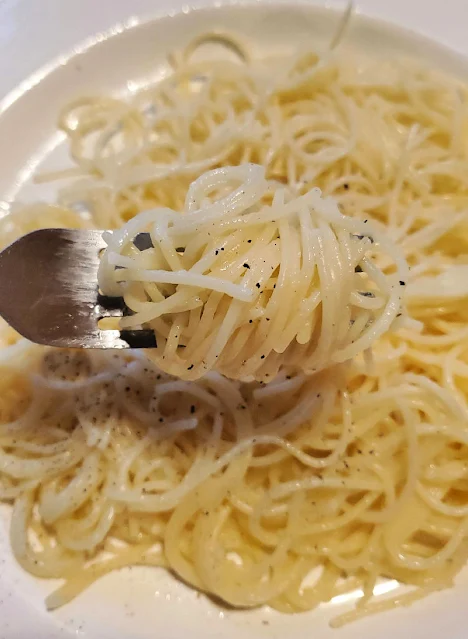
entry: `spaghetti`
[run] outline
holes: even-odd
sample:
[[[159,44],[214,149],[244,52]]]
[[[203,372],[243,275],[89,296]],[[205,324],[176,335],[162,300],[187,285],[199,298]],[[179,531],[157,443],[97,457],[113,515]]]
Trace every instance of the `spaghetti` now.
[[[405,262],[392,243],[364,223],[342,216],[333,200],[322,199],[317,189],[300,196],[288,198],[286,189],[266,183],[263,167],[251,165],[213,170],[202,175],[188,189],[184,215],[165,209],[154,209],[139,214],[118,231],[105,234],[108,248],[102,259],[99,277],[100,287],[105,294],[121,295],[133,313],[120,321],[121,328],[152,327],[157,335],[157,348],[148,351],[148,356],[162,369],[180,378],[197,379],[213,368],[230,378],[272,380],[282,366],[312,374],[332,364],[350,360],[391,327],[401,308],[402,291],[408,276]],[[367,255],[374,245],[386,247],[393,259],[390,263],[393,273],[385,275]],[[138,233],[149,231],[153,246],[140,251],[134,243]],[[267,205],[261,203],[268,196],[273,200]]]
[[[35,207],[0,220],[2,236],[10,238],[37,224],[93,225],[97,228],[117,229],[146,210],[162,207],[181,212],[191,183],[207,171],[251,163],[264,167],[266,179],[285,184],[291,203],[316,187],[336,201],[344,214],[363,224],[367,218],[377,232],[398,244],[411,268],[406,285],[409,322],[375,341],[372,351],[312,375],[284,370],[270,383],[232,381],[213,370],[194,382],[175,378],[159,370],[141,354],[48,351],[17,338],[6,326],[2,333],[0,392],[0,498],[12,503],[11,546],[17,559],[32,575],[63,578],[63,584],[47,601],[50,609],[64,604],[103,574],[130,564],[164,565],[184,581],[237,607],[269,604],[282,612],[309,610],[344,593],[357,592],[357,609],[336,620],[335,625],[416,599],[452,584],[468,556],[468,308],[463,280],[468,256],[468,143],[467,88],[455,80],[407,63],[345,57],[338,49],[301,53],[290,63],[266,65],[251,58],[247,47],[226,37],[220,41],[239,53],[239,61],[197,62],[203,37],[173,57],[173,74],[128,102],[110,97],[85,98],[67,107],[59,119],[76,165],[59,196],[60,208]],[[379,596],[379,576],[397,580],[411,587],[406,595]],[[377,265],[385,274],[392,264],[384,254]]]

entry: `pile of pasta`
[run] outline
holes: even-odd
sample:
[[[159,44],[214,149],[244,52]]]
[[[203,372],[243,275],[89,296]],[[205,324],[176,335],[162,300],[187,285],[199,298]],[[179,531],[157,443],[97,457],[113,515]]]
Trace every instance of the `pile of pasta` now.
[[[328,600],[356,602],[356,608],[335,620],[336,625],[416,600],[452,584],[468,557],[468,284],[468,143],[467,88],[462,82],[409,62],[347,55],[336,47],[277,60],[256,60],[236,37],[216,38],[221,47],[214,61],[199,60],[202,44],[213,37],[198,38],[172,57],[172,72],[163,80],[127,100],[106,96],[85,97],[66,107],[59,120],[67,138],[74,167],[47,177],[61,177],[57,206],[34,205],[0,220],[2,242],[38,226],[77,226],[116,230],[109,238],[107,282],[136,313],[127,320],[152,322],[158,338],[157,358],[168,354],[187,371],[198,347],[202,358],[218,353],[226,366],[239,363],[220,346],[230,332],[229,318],[240,320],[234,340],[241,352],[244,336],[255,341],[253,366],[242,371],[261,380],[244,383],[211,370],[197,380],[178,379],[160,370],[140,351],[124,353],[49,351],[23,341],[5,326],[0,332],[0,499],[12,504],[11,543],[16,559],[33,575],[64,580],[46,602],[51,609],[66,603],[101,576],[124,566],[139,564],[164,567],[195,588],[237,607],[268,605],[287,613],[309,610]],[[270,369],[256,368],[259,358],[272,360],[310,348],[311,363],[353,352],[352,337],[368,339],[402,288],[409,318],[373,341],[372,349],[310,375],[285,367],[267,384],[262,383]],[[228,221],[262,217],[258,233],[240,223],[224,235],[216,221],[216,246],[196,223],[248,183],[252,188]],[[291,285],[299,268],[298,287],[310,282],[304,300],[320,295],[320,305],[300,327],[290,312],[306,313]],[[392,288],[399,265],[383,240],[395,243],[410,267],[405,286]],[[249,238],[273,260],[263,279],[256,262],[250,270]],[[217,292],[185,274],[202,261],[204,275],[230,286]],[[172,275],[183,269],[185,281],[143,282],[142,274],[155,269]],[[153,250],[140,252],[131,242],[141,230],[151,233]],[[240,245],[243,261],[234,274],[222,272],[223,264],[236,265],[233,241]],[[193,304],[199,294],[199,307],[172,307],[171,315],[158,315],[161,304]],[[288,300],[266,314],[280,283]],[[324,296],[332,274],[344,273],[346,282],[332,280],[336,298]],[[273,319],[280,339],[264,352]],[[196,345],[194,320],[201,326],[206,312],[207,328]],[[291,216],[268,218],[268,212],[291,210]],[[236,61],[222,57],[225,48],[238,53]],[[210,308],[219,323],[208,322]],[[212,193],[205,176],[216,181]]]

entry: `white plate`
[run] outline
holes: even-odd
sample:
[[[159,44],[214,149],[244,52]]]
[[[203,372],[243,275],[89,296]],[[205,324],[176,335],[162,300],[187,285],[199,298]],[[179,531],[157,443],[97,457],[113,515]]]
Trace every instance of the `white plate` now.
[[[192,34],[221,26],[241,32],[253,40],[258,50],[289,51],[300,42],[328,38],[338,17],[335,12],[290,2],[289,7],[260,2],[250,6],[233,6],[192,12],[178,0],[87,0],[0,0],[0,95],[7,95],[0,103],[0,201],[6,211],[8,201],[54,197],[50,188],[31,186],[30,176],[39,166],[58,169],[68,163],[62,138],[54,129],[58,110],[66,101],[81,94],[96,91],[127,93],[163,74],[165,52],[184,43]],[[18,568],[9,552],[7,508],[2,508],[0,516],[0,639],[56,639],[75,634],[90,639],[180,639],[189,633],[194,639],[281,638],[302,639],[308,637],[350,639],[393,639],[399,633],[408,632],[412,639],[461,639],[466,636],[464,608],[468,584],[468,570],[460,577],[456,588],[428,598],[407,610],[398,610],[361,621],[337,632],[327,626],[329,618],[349,606],[349,602],[334,602],[315,612],[292,616],[282,615],[266,610],[239,612],[222,610],[158,570],[135,568],[105,577],[69,605],[50,616],[45,612],[43,600],[54,584],[33,579]],[[468,55],[464,16],[464,0],[447,0],[431,3],[427,0],[362,0],[361,8],[423,32]],[[413,33],[357,16],[347,37],[347,46],[358,44],[380,54],[402,53],[426,58],[430,63],[460,75],[468,75],[468,63],[456,54]],[[176,15],[151,22],[135,16],[167,12],[170,7]],[[192,5],[207,4],[202,0]]]

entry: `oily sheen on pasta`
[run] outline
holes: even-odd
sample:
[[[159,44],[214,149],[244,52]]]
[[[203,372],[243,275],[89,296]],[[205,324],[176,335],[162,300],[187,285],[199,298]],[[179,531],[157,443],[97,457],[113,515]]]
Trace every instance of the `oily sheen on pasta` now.
[[[205,173],[190,185],[182,215],[169,209],[157,208],[138,214],[120,230],[104,234],[109,247],[102,258],[99,276],[100,287],[105,295],[122,295],[129,309],[135,312],[120,322],[121,328],[152,327],[157,335],[157,347],[146,354],[162,369],[182,379],[196,379],[213,369],[233,379],[271,381],[282,367],[311,374],[331,365],[348,360],[365,350],[390,327],[400,313],[402,296],[407,277],[407,268],[403,257],[391,242],[363,222],[344,217],[331,197],[324,200],[317,188],[299,196],[290,195],[282,185],[266,182],[264,167],[250,164],[213,170]],[[370,248],[383,245],[391,255],[386,266],[387,276],[369,257]],[[152,248],[139,249],[137,237],[142,232],[150,233]]]
[[[172,72],[159,83],[125,99],[107,96],[84,97],[65,107],[58,124],[67,137],[74,168],[38,179],[61,177],[56,204],[25,207],[0,220],[0,236],[5,243],[38,226],[92,226],[99,229],[119,229],[144,211],[164,208],[182,213],[191,184],[207,172],[251,163],[263,167],[266,181],[285,185],[285,203],[300,197],[333,198],[344,215],[395,243],[411,268],[404,289],[409,318],[375,340],[373,347],[346,363],[338,363],[312,375],[284,369],[269,383],[235,381],[213,370],[193,381],[171,377],[138,352],[118,353],[45,350],[20,339],[7,327],[2,328],[0,358],[0,499],[12,505],[11,546],[19,563],[34,576],[61,578],[63,583],[46,601],[50,609],[67,603],[102,575],[124,566],[140,564],[165,567],[190,585],[236,607],[268,605],[284,613],[303,612],[344,594],[356,599],[356,607],[333,622],[337,625],[414,600],[451,585],[468,556],[468,288],[466,281],[468,246],[468,90],[461,82],[408,61],[372,59],[333,46],[323,51],[302,51],[283,59],[256,59],[237,36],[199,37],[171,56]],[[392,258],[384,253],[368,256],[375,269],[352,277],[375,281],[379,299],[387,289],[378,272],[393,276]],[[218,54],[210,61],[201,60],[202,45],[209,39],[218,42]],[[158,329],[174,354],[173,326]],[[345,236],[342,245],[359,252],[365,244]],[[364,295],[357,310],[379,314]],[[403,593],[387,592],[399,581],[409,586]],[[224,56],[224,48],[237,52],[238,60]]]

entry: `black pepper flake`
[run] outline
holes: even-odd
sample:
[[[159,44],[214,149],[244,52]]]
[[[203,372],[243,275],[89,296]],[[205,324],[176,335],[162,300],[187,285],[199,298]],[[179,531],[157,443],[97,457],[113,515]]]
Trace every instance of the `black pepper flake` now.
[[[292,379],[291,378],[291,375],[287,375],[286,378],[288,380]]]
[[[375,294],[373,292],[369,291],[359,291],[359,294],[362,296],[370,298],[375,298]]]
[[[402,316],[402,313],[398,313],[396,316],[397,318]]]
[[[369,239],[372,244],[374,243],[374,241],[372,237],[367,235],[361,234],[352,234],[352,237],[359,240],[363,240],[365,238]]]
[[[188,368],[187,366],[187,370],[192,370],[194,368],[194,364],[191,364]]]
[[[257,288],[260,288],[260,283],[257,282],[256,285]]]
[[[401,280],[399,282],[400,286],[405,286],[406,284],[406,282]]]
[[[250,239],[246,242],[250,243],[253,241]]]
[[[248,269],[250,269],[250,267],[248,263],[244,263],[243,266],[244,267]]]
[[[161,423],[165,421],[164,420],[161,416],[161,418],[159,418],[159,422]]]
[[[220,250],[223,251],[225,250],[223,246]]]
[[[219,252],[218,250],[215,250],[215,255],[217,256]]]
[[[249,324],[253,323],[253,321],[251,318],[249,321]]]
[[[190,409],[190,413],[193,414],[195,413],[195,405],[191,405]]]
[[[362,273],[363,271],[361,266],[359,265],[358,264],[355,268],[355,273]]]
[[[261,355],[261,359],[264,359],[265,357],[265,355]]]
[[[345,190],[348,190],[349,189],[349,185],[348,183],[344,183],[344,185],[343,185]]]

